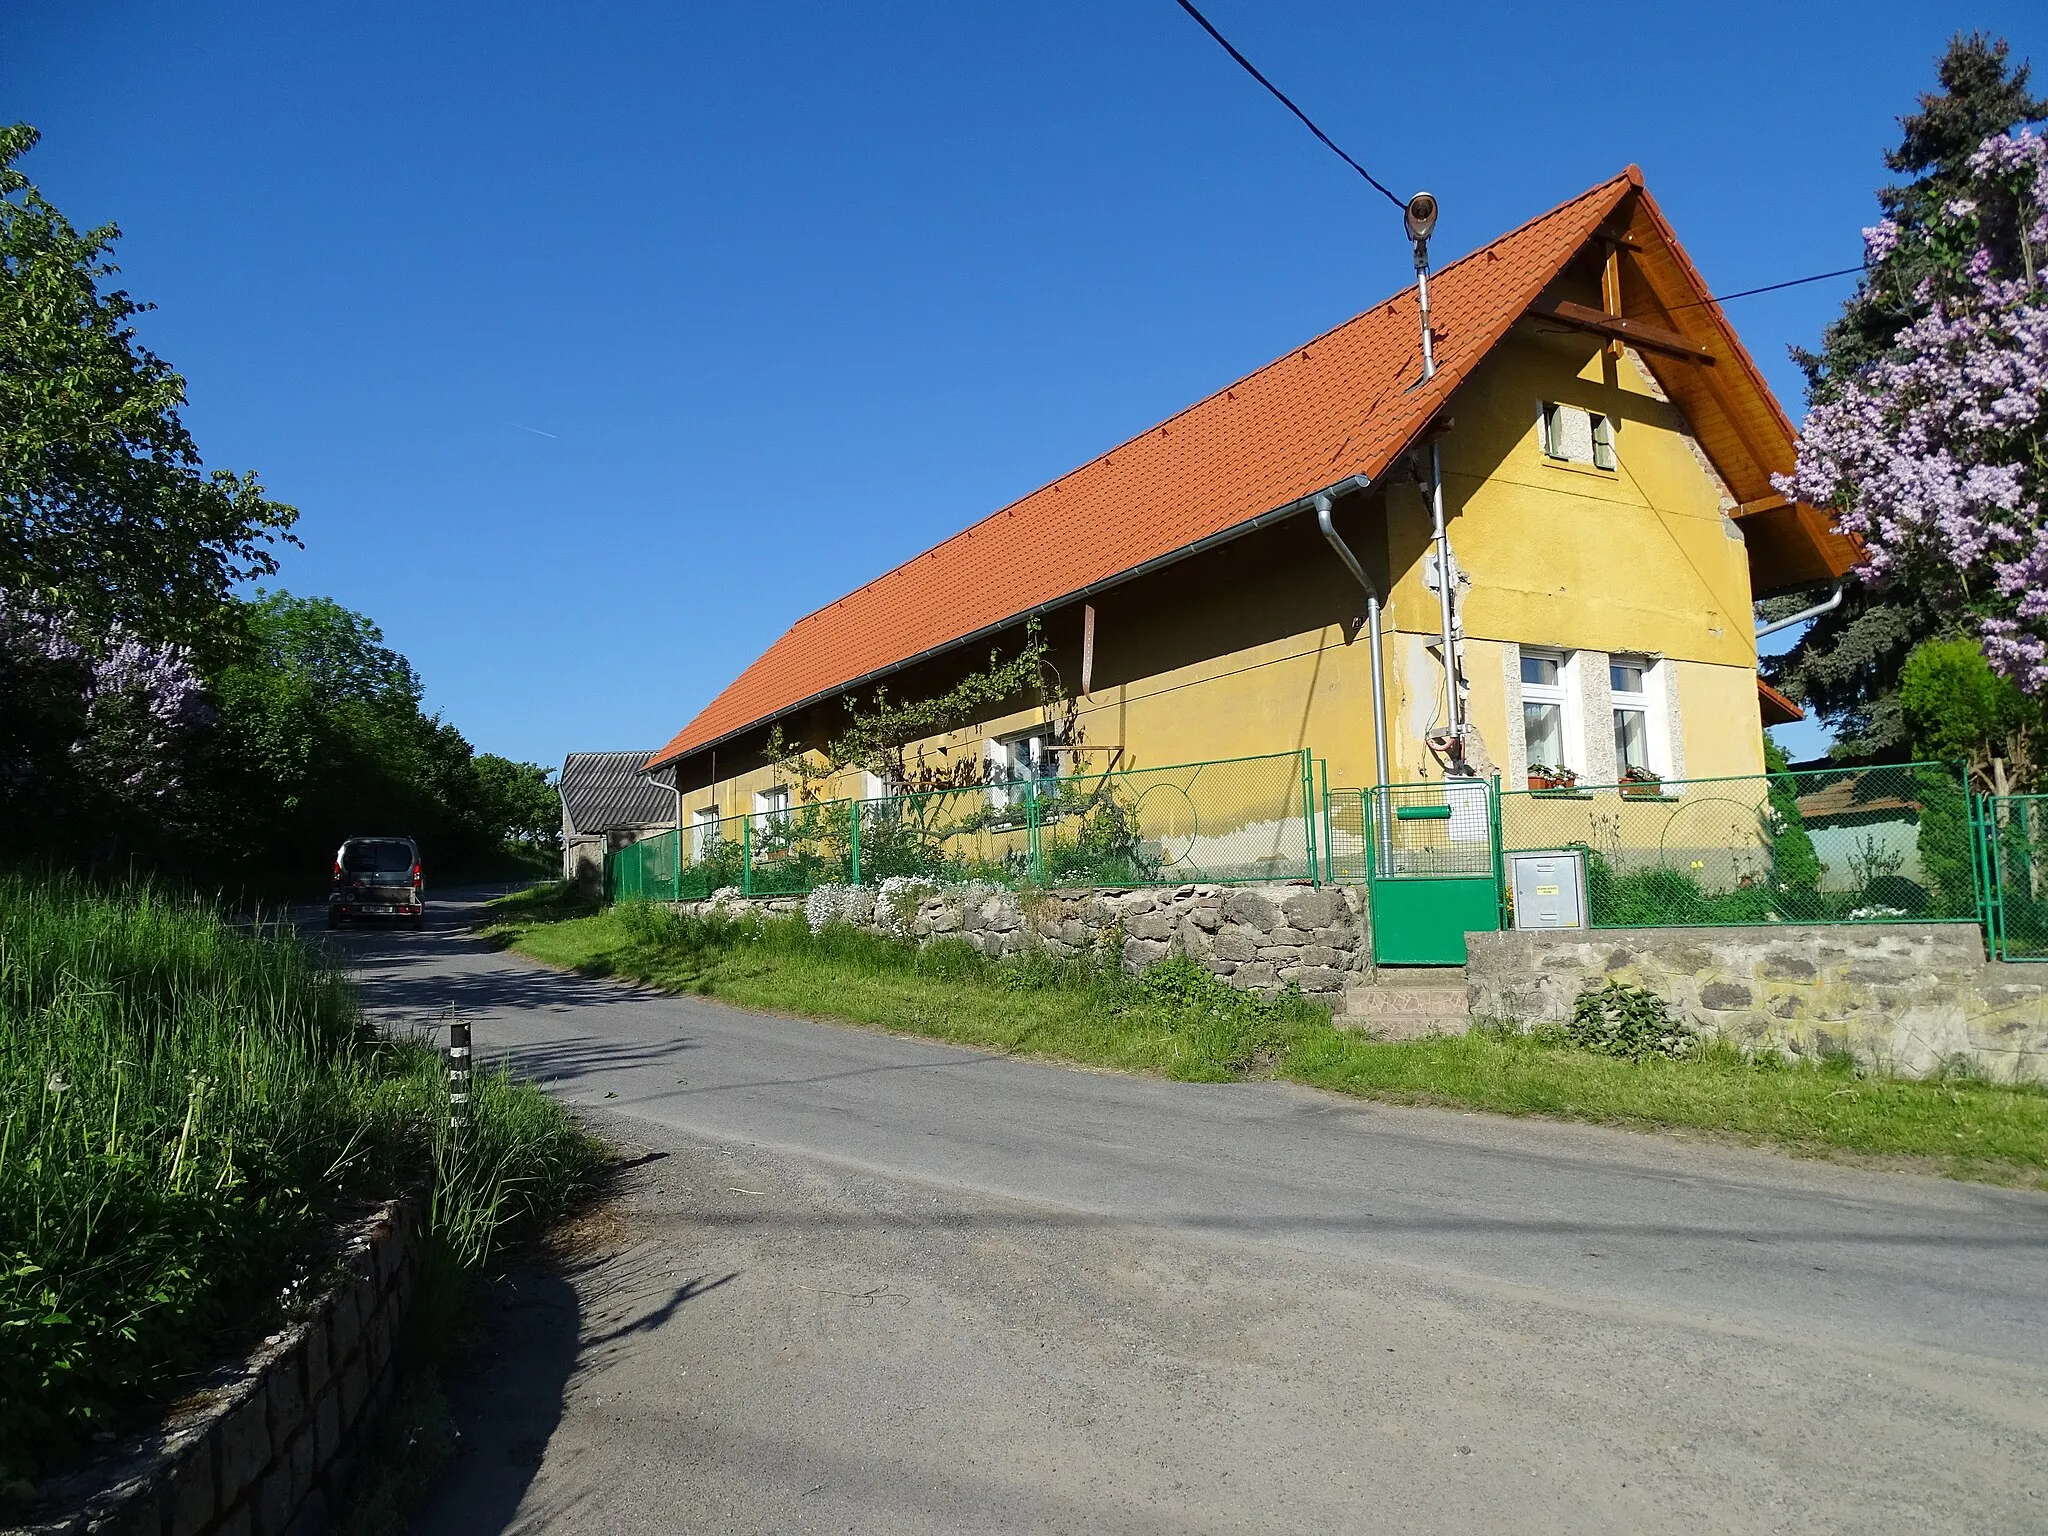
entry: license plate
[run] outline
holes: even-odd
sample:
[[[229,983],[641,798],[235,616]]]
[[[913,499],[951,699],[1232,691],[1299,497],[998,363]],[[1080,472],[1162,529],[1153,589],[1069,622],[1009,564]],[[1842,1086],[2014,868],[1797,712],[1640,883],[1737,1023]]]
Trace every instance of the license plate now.
[[[381,915],[390,915],[396,910],[393,906],[386,904],[377,904],[366,907],[364,910],[371,913]]]

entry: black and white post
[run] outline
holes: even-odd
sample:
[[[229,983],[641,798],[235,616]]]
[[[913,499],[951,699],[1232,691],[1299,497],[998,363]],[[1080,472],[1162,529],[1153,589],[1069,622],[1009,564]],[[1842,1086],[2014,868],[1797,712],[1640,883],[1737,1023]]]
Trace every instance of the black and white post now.
[[[449,1109],[449,1130],[456,1136],[465,1136],[472,1126],[472,1053],[471,1024],[463,1021],[451,1021],[448,1055]]]

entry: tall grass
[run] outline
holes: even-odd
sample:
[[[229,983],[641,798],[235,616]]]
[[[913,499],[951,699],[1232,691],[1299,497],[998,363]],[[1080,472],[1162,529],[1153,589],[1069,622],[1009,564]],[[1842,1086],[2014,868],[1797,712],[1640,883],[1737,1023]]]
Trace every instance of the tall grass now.
[[[279,1318],[338,1215],[407,1186],[433,1186],[435,1227],[465,1260],[480,1261],[507,1226],[545,1210],[591,1165],[589,1146],[556,1106],[500,1075],[480,1077],[475,1135],[460,1152],[445,1144],[445,1079],[438,1055],[422,1041],[382,1041],[364,1026],[348,983],[292,934],[240,932],[211,909],[146,888],[101,893],[78,883],[0,877],[0,1490],[14,1491],[59,1466]]]

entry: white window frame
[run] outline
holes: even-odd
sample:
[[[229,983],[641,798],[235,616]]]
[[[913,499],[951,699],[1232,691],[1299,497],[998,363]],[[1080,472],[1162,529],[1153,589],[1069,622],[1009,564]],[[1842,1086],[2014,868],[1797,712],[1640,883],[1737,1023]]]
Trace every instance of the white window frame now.
[[[1629,765],[1624,761],[1615,717],[1625,711],[1642,714],[1644,726],[1644,749],[1648,761],[1642,766],[1668,781],[1672,773],[1664,706],[1666,689],[1660,660],[1643,654],[1617,652],[1609,655],[1610,732],[1615,734],[1615,777],[1619,782]],[[1642,675],[1641,691],[1626,691],[1613,687],[1613,670],[1625,666],[1639,667]]]
[[[1560,754],[1563,762],[1544,766],[1561,766],[1577,774],[1585,771],[1585,758],[1580,731],[1576,681],[1576,653],[1545,647],[1520,646],[1518,663],[1531,659],[1552,661],[1556,664],[1558,681],[1553,684],[1532,683],[1524,679],[1520,686],[1522,704],[1553,705],[1558,708]],[[1524,767],[1536,760],[1530,756],[1526,719],[1524,714],[1513,723],[1522,736]]]
[[[1613,472],[1618,466],[1615,442],[1617,425],[1611,415],[1559,402],[1546,401],[1539,404],[1539,446],[1547,460]],[[1591,459],[1578,459],[1564,453],[1560,430],[1560,414],[1565,411],[1574,411],[1587,417]]]
[[[754,825],[758,831],[769,832],[786,823],[791,811],[793,798],[789,785],[777,784],[753,794]]]
[[[716,804],[695,809],[692,814],[692,861],[701,861],[710,855],[718,846],[722,834],[720,810]]]
[[[885,778],[870,771],[862,770],[860,781],[860,798],[864,800],[877,800],[894,797],[895,792]]]
[[[994,769],[991,777],[1003,783],[990,785],[990,805],[997,809],[1007,809],[1017,797],[1005,784],[1027,779],[1042,783],[1058,778],[1057,754],[1051,750],[1051,729],[1042,724],[988,739],[985,756]],[[1019,764],[1018,747],[1023,747],[1027,763]],[[1036,764],[1036,772],[1027,771]]]

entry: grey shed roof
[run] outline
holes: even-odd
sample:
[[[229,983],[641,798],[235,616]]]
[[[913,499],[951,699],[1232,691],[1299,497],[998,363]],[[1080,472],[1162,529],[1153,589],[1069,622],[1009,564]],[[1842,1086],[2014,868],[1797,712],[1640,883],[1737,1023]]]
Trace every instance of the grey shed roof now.
[[[619,828],[673,823],[676,800],[669,791],[643,778],[638,771],[653,754],[653,750],[568,754],[558,777],[558,791],[563,802],[567,827],[574,833],[597,834]]]

